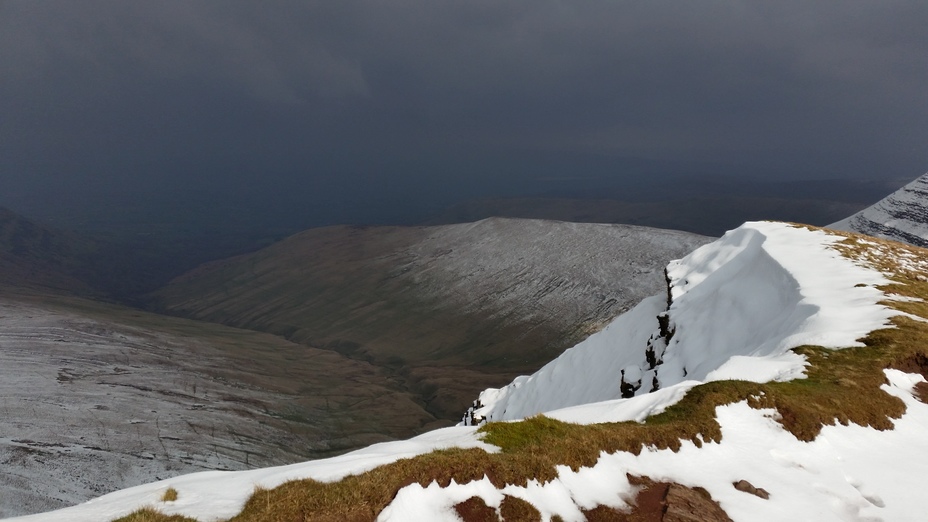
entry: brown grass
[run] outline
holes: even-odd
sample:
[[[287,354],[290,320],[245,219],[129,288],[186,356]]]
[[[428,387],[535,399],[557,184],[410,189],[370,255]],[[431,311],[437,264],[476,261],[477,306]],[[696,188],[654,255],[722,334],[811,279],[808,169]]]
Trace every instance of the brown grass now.
[[[162,496],[161,501],[164,502],[175,502],[178,498],[178,494],[177,490],[172,487],[169,487]]]
[[[195,519],[178,515],[165,515],[150,507],[146,507],[125,517],[119,518],[113,522],[197,522]]]
[[[882,369],[895,368],[927,374],[928,324],[900,316],[892,321],[897,327],[875,331],[862,340],[866,347],[832,350],[807,345],[794,350],[808,358],[807,378],[788,382],[760,384],[740,381],[712,382],[693,388],[681,401],[641,424],[632,422],[591,425],[573,425],[540,416],[513,423],[492,423],[480,428],[486,442],[501,447],[501,453],[490,454],[478,449],[449,449],[399,461],[335,483],[321,483],[310,480],[290,482],[272,490],[257,491],[234,521],[346,520],[351,521],[371,521],[393,498],[398,490],[414,482],[426,486],[434,481],[445,487],[452,479],[461,484],[487,476],[495,485],[524,484],[530,479],[549,481],[556,476],[555,465],[567,465],[574,469],[595,464],[601,452],[627,451],[638,454],[643,447],[679,449],[685,439],[697,444],[722,439],[715,413],[717,406],[743,401],[756,408],[773,408],[779,413],[780,423],[799,440],[811,441],[825,425],[852,423],[881,430],[892,429],[894,419],[904,414],[904,403],[879,389],[886,381]],[[920,299],[928,299],[928,283],[919,267],[920,258],[928,261],[928,250],[881,241],[878,252],[851,236],[839,248],[847,257],[894,274],[894,283],[881,289],[887,292]],[[532,520],[538,512],[508,497],[502,512],[505,520]],[[885,304],[911,314],[928,318],[928,303],[890,301]],[[894,261],[898,259],[912,260],[903,267]]]
[[[464,522],[499,522],[500,518],[495,509],[489,507],[481,497],[475,496],[454,506],[455,511]]]
[[[500,513],[504,521],[513,521],[540,522],[541,516],[538,510],[531,504],[521,499],[507,495],[503,500],[500,507]]]

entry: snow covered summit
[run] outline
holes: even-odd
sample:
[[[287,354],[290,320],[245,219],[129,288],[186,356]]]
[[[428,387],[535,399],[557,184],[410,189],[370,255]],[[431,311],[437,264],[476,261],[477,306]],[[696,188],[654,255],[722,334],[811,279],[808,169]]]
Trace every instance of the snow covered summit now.
[[[832,229],[859,233],[881,238],[895,240],[922,247],[928,247],[928,173],[918,178],[871,206],[849,217],[827,226]]]

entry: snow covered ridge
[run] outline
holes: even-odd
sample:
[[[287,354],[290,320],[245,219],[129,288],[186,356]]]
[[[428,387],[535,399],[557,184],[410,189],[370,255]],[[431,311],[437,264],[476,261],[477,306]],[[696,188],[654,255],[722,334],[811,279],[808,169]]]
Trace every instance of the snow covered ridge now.
[[[845,219],[828,226],[828,228],[859,233],[881,238],[894,240],[922,247],[928,247],[928,173],[918,178],[871,206]]]
[[[240,511],[256,486],[272,487],[284,481],[309,477],[325,483],[370,470],[439,448],[471,448],[446,458],[476,457],[486,467],[450,460],[416,478],[396,477],[388,498],[372,505],[371,521],[458,521],[461,502],[470,501],[498,515],[504,513],[507,499],[525,502],[544,520],[583,521],[593,509],[636,510],[641,479],[706,490],[713,504],[735,521],[826,520],[924,520],[923,479],[928,460],[928,362],[928,306],[928,251],[855,237],[850,242],[826,232],[774,223],[749,223],[669,267],[669,296],[655,296],[616,320],[601,334],[582,343],[521,384],[549,398],[543,408],[552,407],[555,395],[588,395],[575,406],[545,413],[576,425],[543,419],[442,429],[405,442],[381,444],[340,457],[283,467],[243,472],[209,472],[172,479],[115,493],[71,509],[20,519],[31,521],[111,520],[145,506],[206,521],[226,519]],[[800,414],[823,410],[810,437],[801,437],[790,429],[788,413]],[[268,515],[245,520],[297,519],[304,511],[277,512],[298,503],[268,498]],[[682,410],[691,416],[650,417],[671,404],[675,412],[701,395],[712,408]],[[497,404],[525,405],[525,395],[504,390],[497,394]],[[699,393],[706,389],[736,392],[721,401]],[[864,350],[838,350],[852,345],[873,329]],[[595,398],[595,386],[611,387],[606,399]],[[824,347],[792,352],[788,346],[814,344]],[[175,501],[162,499],[169,486],[179,493]],[[808,375],[802,387],[781,381]],[[666,426],[674,442],[658,441]],[[509,465],[531,464],[513,475]],[[669,493],[658,503],[673,508]],[[531,436],[505,439],[506,432]],[[724,380],[734,377],[768,384]],[[645,423],[597,424],[627,420]],[[538,424],[552,429],[531,431]],[[583,453],[582,464],[572,458]]]
[[[505,388],[484,390],[464,423],[520,419],[544,412],[557,419],[577,421],[578,417],[570,411],[554,411],[574,406],[633,397],[634,401],[600,404],[596,408],[615,408],[607,420],[640,420],[678,400],[688,388],[704,382],[733,379],[761,382],[789,380],[803,376],[805,359],[789,350],[804,345],[840,348],[862,345],[857,341],[873,330],[888,326],[889,318],[900,313],[878,303],[887,298],[876,286],[890,282],[884,274],[846,258],[832,246],[845,237],[782,223],[753,221],[725,234],[722,238],[667,266],[668,296],[653,296],[530,376],[518,378]]]

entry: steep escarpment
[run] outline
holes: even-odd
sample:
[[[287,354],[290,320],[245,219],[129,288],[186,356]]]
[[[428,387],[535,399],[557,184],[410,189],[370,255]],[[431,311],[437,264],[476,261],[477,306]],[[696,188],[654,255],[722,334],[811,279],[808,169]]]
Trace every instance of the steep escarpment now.
[[[828,228],[859,233],[885,239],[890,239],[921,247],[928,247],[928,173],[906,185],[873,205],[842,220],[828,226]]]

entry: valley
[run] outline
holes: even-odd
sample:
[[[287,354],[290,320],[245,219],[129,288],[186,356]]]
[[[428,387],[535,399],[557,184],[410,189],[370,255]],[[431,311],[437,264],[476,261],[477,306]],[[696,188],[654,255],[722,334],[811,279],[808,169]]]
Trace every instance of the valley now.
[[[327,227],[298,234],[256,253],[207,264],[180,277],[155,294],[157,309],[191,318],[272,333],[301,344],[331,350],[386,369],[438,419],[457,422],[483,384],[532,371],[662,286],[662,265],[709,240],[701,236],[651,228],[495,218],[472,223],[431,227]]]

